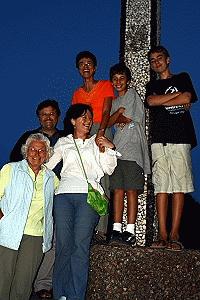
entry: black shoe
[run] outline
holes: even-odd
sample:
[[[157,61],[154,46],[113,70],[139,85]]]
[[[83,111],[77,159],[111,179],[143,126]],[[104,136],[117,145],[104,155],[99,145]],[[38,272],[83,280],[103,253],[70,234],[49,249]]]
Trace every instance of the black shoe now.
[[[53,293],[52,289],[48,290],[44,289],[41,290],[36,292],[36,295],[41,299],[52,299],[53,297]]]
[[[92,242],[91,243],[92,245],[101,244],[103,245],[108,244],[106,233],[105,235],[103,232],[97,231],[93,234]]]
[[[112,244],[116,243],[120,243],[122,240],[122,233],[120,231],[114,230],[113,230],[111,236],[110,243]]]
[[[136,239],[135,235],[127,231],[124,231],[122,234],[122,241],[126,244],[133,246],[136,244]]]

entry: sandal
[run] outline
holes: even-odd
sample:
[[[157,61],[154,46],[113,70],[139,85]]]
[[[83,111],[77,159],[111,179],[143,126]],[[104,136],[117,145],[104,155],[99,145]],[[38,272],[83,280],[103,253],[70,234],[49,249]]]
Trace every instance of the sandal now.
[[[170,240],[166,249],[166,250],[175,252],[179,252],[183,250],[184,248],[183,244],[179,241],[177,240]]]
[[[153,242],[151,246],[150,247],[150,248],[155,249],[165,249],[168,245],[167,241],[162,239],[160,239],[158,240]]]

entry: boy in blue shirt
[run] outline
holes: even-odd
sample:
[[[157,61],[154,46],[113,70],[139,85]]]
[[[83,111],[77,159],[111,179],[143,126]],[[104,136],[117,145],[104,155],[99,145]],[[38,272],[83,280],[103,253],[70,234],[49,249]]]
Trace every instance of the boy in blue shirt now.
[[[144,188],[144,174],[150,174],[150,168],[147,141],[145,135],[145,114],[143,104],[135,89],[132,88],[128,89],[128,86],[131,80],[131,71],[123,64],[117,64],[110,68],[110,79],[118,95],[117,99],[112,103],[111,116],[109,122],[109,126],[114,125],[115,131],[113,143],[115,144],[116,150],[120,152],[122,156],[118,158],[117,166],[110,178],[110,187],[114,192],[113,208],[114,210],[114,220],[113,229],[111,237],[111,242],[121,242],[132,245],[135,245],[136,241],[135,232],[135,224],[137,216],[138,206],[138,195],[142,193]],[[124,197],[126,193],[127,199],[127,224],[126,228],[122,233],[122,222],[124,206]]]

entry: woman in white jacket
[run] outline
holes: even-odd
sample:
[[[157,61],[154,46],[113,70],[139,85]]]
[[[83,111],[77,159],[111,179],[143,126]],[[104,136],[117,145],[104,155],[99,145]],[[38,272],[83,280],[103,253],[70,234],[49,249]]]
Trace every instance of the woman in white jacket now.
[[[89,137],[89,133],[92,125],[93,113],[90,106],[83,104],[73,104],[67,112],[65,120],[67,129],[71,134],[59,139],[54,148],[54,153],[47,166],[52,169],[62,158],[63,162],[63,167],[61,171],[61,180],[55,196],[54,205],[54,211],[56,231],[56,254],[53,279],[53,291],[55,299],[69,299],[67,300],[77,299],[81,300],[85,299],[85,293],[87,284],[89,261],[89,248],[94,229],[100,216],[87,204],[87,198],[88,186],[76,147],[78,147],[89,182],[93,185],[93,187],[103,193],[103,189],[100,185],[100,180],[104,175],[104,173],[111,174],[116,166],[117,161],[113,143],[104,137],[100,137],[98,141],[100,145],[105,147],[105,153],[100,152],[98,147],[95,142],[96,135]]]

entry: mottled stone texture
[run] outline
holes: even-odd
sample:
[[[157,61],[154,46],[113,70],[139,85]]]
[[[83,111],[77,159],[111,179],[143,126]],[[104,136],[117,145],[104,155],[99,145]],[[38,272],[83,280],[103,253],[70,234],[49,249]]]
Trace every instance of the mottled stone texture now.
[[[91,250],[91,259],[87,300],[102,300],[106,299],[113,300],[151,300],[180,299],[184,300],[191,299],[200,299],[200,252],[195,250],[185,250],[181,252],[173,252],[165,250],[154,250],[149,248],[141,247],[132,248],[131,246],[121,245],[117,246],[105,245],[94,245]]]
[[[156,44],[159,42],[160,34],[160,0],[121,0],[121,19],[120,42],[120,61],[125,62],[130,69],[132,74],[132,80],[129,87],[135,87],[143,101],[145,97],[145,85],[150,79],[150,70],[147,57],[147,53],[151,46]],[[155,211],[153,191],[151,180],[151,176],[145,178],[145,186],[144,193],[139,196],[139,200],[138,215],[136,225],[136,234],[137,242],[140,246],[144,246],[146,244],[151,244],[156,232],[156,222],[154,225],[154,215]],[[146,134],[149,135],[149,115],[147,110],[146,113]],[[127,216],[126,207],[127,205],[125,197],[125,210],[123,218],[124,225],[126,223],[126,214]]]

